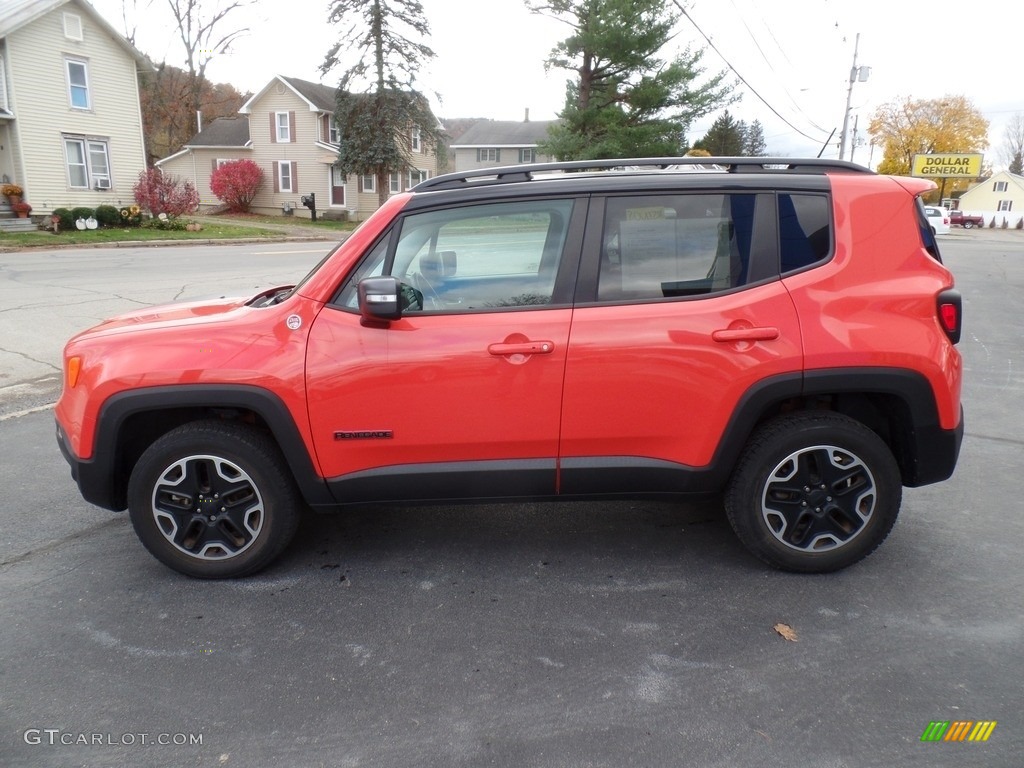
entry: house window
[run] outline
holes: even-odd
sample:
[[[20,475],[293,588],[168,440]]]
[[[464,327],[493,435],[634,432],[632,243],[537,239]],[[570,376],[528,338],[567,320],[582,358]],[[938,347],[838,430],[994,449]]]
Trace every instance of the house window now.
[[[329,143],[334,144],[340,144],[340,130],[337,123],[331,118],[329,121],[328,133],[329,131]]]
[[[372,193],[376,191],[376,178],[372,175],[364,175],[360,177],[361,188],[363,192]]]
[[[531,148],[519,150],[519,163],[532,163],[536,162],[536,150]]]
[[[1001,200],[998,202],[998,206],[997,210],[1001,212],[1006,212],[1011,211],[1012,207],[1012,200]]]
[[[287,112],[275,112],[276,138],[276,143],[287,143],[291,141],[291,133],[290,114]]]
[[[294,177],[293,168],[293,162],[283,161],[278,163],[278,192],[294,192],[293,181]]]
[[[400,174],[396,173],[391,173],[389,176],[389,193],[393,194],[401,192],[401,181]]]
[[[66,60],[66,69],[68,88],[69,102],[72,108],[79,109],[87,109],[91,108],[87,66],[84,61]]]
[[[9,104],[6,83],[7,78],[5,72],[4,60],[2,56],[0,56],[0,109],[9,109]]]
[[[993,189],[994,192],[1003,192],[1007,191],[1008,187],[1008,182],[1004,181],[997,181],[999,182],[994,182]]]
[[[411,131],[410,141],[411,143],[411,150],[414,152],[421,152],[421,131],[419,126],[414,126]]]
[[[112,186],[110,170],[108,145],[106,141],[72,137],[64,137],[69,186],[76,189],[108,189]]]
[[[481,149],[477,149],[477,162],[500,162],[500,149],[494,148],[483,148]]]
[[[408,188],[412,188],[417,184],[427,179],[428,175],[427,171],[412,169],[409,172],[409,181]]]

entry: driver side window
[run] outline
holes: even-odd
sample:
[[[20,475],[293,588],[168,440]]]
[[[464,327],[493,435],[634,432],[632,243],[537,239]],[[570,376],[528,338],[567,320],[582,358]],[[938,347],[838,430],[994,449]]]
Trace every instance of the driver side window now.
[[[407,216],[402,222],[390,273],[422,295],[422,309],[429,312],[492,311],[498,309],[547,305],[551,302],[558,267],[565,244],[573,204],[571,200],[501,203],[433,211]]]

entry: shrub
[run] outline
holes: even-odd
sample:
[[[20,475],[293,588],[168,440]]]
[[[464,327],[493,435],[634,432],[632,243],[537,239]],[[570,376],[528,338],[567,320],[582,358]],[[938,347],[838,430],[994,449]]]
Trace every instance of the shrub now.
[[[176,231],[185,231],[187,227],[187,222],[181,219],[167,216],[161,217],[158,216],[147,221],[142,226],[146,229],[150,229]]]
[[[105,204],[97,207],[95,213],[95,217],[101,227],[117,227],[121,225],[121,217],[120,212],[115,206]]]
[[[72,228],[74,228],[74,221],[80,218],[83,219],[87,219],[94,216],[95,212],[94,208],[81,206],[80,207],[76,207],[71,210],[72,218]]]
[[[263,182],[264,172],[253,160],[241,159],[223,164],[212,173],[210,183],[211,190],[216,197],[226,204],[231,212],[242,213],[249,212],[251,205]]]
[[[993,216],[990,221],[988,227],[991,228],[995,228],[995,216]]]
[[[164,214],[170,217],[176,217],[195,210],[199,202],[199,196],[194,186],[188,181],[184,181],[177,177],[163,173],[159,168],[149,168],[140,173],[138,180],[133,187],[134,197],[139,206],[148,211],[154,217]]]
[[[75,229],[75,218],[71,210],[66,208],[61,207],[53,210],[52,215],[59,217],[59,228],[63,231]]]
[[[1020,230],[1024,229],[1024,217],[1020,218],[1016,226],[1016,229]]]

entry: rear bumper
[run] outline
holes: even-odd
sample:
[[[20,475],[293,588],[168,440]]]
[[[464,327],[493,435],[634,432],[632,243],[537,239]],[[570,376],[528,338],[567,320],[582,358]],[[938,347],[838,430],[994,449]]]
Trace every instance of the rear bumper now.
[[[964,413],[961,405],[959,422],[954,429],[948,430],[935,426],[919,429],[916,438],[916,462],[911,475],[904,478],[904,484],[910,487],[917,487],[944,481],[952,475],[957,464],[964,432]]]

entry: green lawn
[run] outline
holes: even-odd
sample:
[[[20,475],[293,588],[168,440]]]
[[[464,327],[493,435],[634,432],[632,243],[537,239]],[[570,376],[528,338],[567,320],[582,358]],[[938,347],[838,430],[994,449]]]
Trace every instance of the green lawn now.
[[[278,238],[285,234],[282,230],[273,228],[272,225],[285,226],[292,230],[300,229],[312,236],[320,235],[329,236],[336,232],[350,231],[357,226],[353,223],[326,221],[314,223],[306,220],[289,217],[220,215],[215,217],[202,217],[202,229],[196,232],[163,230],[144,227],[64,231],[57,234],[40,230],[22,233],[0,233],[0,248],[44,247],[49,248],[64,245],[96,244],[126,242],[178,241],[249,238]]]

